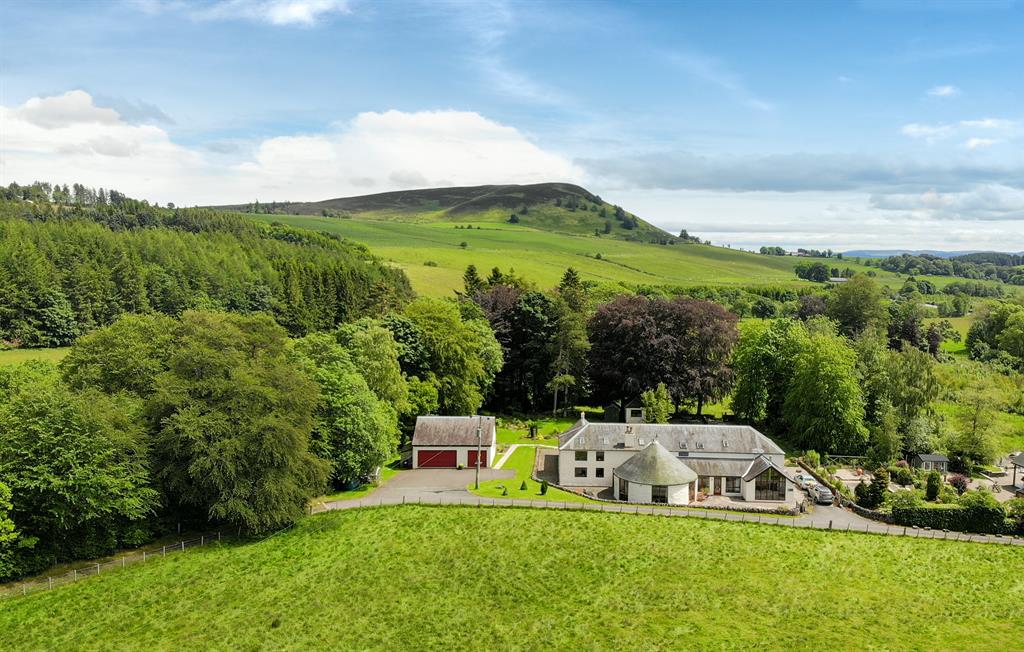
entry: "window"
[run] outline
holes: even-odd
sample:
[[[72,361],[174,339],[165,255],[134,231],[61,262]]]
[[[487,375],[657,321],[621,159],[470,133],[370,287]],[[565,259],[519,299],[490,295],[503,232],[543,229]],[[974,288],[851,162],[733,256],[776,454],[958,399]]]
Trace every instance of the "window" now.
[[[740,477],[732,477],[725,477],[725,489],[726,493],[740,493],[741,489],[741,481]]]
[[[598,462],[603,462],[605,459],[605,455],[604,451],[596,451],[595,454],[597,463]]]
[[[629,418],[642,418],[642,409],[631,408],[629,411]]]
[[[709,476],[700,476],[698,479],[698,486],[700,491],[706,494],[711,494],[711,488],[712,478]]]
[[[587,451],[575,451],[575,461],[587,461],[588,453]]]
[[[599,467],[595,469],[595,477],[600,478],[604,478],[605,476],[605,471],[604,467]]]
[[[575,477],[580,478],[584,478],[588,475],[586,467],[575,467]]]
[[[624,478],[619,478],[619,500],[624,501],[628,501],[628,483]]]
[[[759,500],[780,501],[785,500],[786,492],[786,481],[783,475],[778,472],[773,468],[769,468],[755,479],[755,499]]]
[[[668,486],[656,485],[652,487],[652,503],[668,503]]]

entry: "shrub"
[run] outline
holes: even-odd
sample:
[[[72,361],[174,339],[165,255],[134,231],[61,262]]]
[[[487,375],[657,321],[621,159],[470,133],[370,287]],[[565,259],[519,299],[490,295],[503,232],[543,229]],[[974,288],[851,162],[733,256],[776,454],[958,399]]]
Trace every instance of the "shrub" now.
[[[895,466],[901,468],[910,469],[909,463],[905,460],[898,460],[895,464]]]
[[[870,502],[870,489],[867,483],[862,478],[856,487],[855,494],[857,504],[865,507],[869,507],[868,503]]]
[[[502,492],[501,494],[504,498],[504,496],[508,496],[508,489],[506,486],[502,485]]]
[[[428,260],[424,262],[424,266],[431,267],[437,267],[438,263],[432,260]]]
[[[973,491],[968,491],[960,495],[958,502],[962,507],[997,507],[1003,509],[991,492],[983,490],[975,490]]]
[[[941,477],[938,471],[933,470],[927,475],[927,479],[925,495],[926,500],[930,501],[934,501],[938,498],[942,483]]]
[[[521,482],[520,491],[526,491],[527,489],[527,484],[525,480]]]
[[[895,475],[895,481],[902,486],[909,486],[914,484],[914,473],[906,466],[901,466],[897,465]]]
[[[951,486],[957,490],[958,494],[963,495],[968,489],[969,482],[968,478],[960,474],[955,474],[949,477],[948,481]]]
[[[540,491],[541,495],[546,495],[548,488],[549,484],[547,480],[543,480],[541,484],[541,488]]]
[[[921,499],[919,494],[914,490],[904,490],[890,493],[887,497],[887,503],[891,509],[903,508],[904,509],[917,507],[921,505]]]
[[[810,465],[813,468],[817,468],[821,466],[821,461],[820,454],[813,450],[807,450],[804,456],[809,466]]]

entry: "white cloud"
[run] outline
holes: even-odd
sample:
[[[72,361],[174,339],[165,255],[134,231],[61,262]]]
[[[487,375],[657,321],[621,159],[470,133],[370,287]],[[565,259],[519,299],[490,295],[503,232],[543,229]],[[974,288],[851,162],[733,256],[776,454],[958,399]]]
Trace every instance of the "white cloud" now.
[[[927,92],[927,95],[934,97],[940,97],[945,98],[958,96],[961,92],[960,89],[952,85],[941,85],[930,88]]]
[[[253,158],[224,162],[223,155],[204,148],[189,148],[176,144],[161,126],[129,124],[110,108],[99,107],[87,92],[73,91],[62,96],[31,99],[20,107],[0,107],[0,181],[27,183],[38,180],[113,187],[136,197],[184,205],[262,200],[314,200],[415,187],[582,180],[582,171],[565,158],[539,148],[515,129],[490,120],[476,113],[448,110],[408,113],[396,111],[363,113],[324,132],[271,138],[255,144]]]
[[[1004,119],[986,118],[987,119],[964,120],[959,123],[962,127],[985,129],[1001,130],[1013,128],[1016,124],[1014,121]]]
[[[967,139],[964,143],[964,148],[971,150],[980,149],[990,147],[998,143],[999,141],[995,139],[975,137]]]
[[[901,129],[901,133],[911,138],[918,139],[923,139],[932,142],[936,140],[948,137],[952,132],[954,128],[950,125],[928,125],[917,123],[905,124]]]
[[[278,26],[313,26],[329,15],[350,13],[349,0],[217,0],[202,2],[188,2],[181,0],[131,0],[130,3],[139,10],[151,15],[167,12],[181,13],[195,20],[206,21],[229,20],[246,20]]]

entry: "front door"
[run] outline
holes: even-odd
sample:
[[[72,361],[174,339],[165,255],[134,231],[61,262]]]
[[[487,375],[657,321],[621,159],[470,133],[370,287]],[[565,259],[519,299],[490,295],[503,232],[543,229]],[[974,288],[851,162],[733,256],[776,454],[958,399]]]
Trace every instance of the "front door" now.
[[[722,495],[722,492],[725,481],[725,477],[718,477],[715,484],[714,495]]]

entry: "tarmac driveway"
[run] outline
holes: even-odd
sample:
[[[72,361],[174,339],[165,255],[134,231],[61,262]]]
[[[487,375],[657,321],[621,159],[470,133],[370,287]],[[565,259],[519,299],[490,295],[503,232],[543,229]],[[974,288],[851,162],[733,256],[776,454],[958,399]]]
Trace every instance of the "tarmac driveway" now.
[[[412,469],[399,472],[385,484],[372,493],[372,500],[404,498],[410,503],[421,497],[435,499],[439,495],[450,495],[463,497],[471,495],[465,488],[474,481],[475,469]],[[484,468],[480,470],[480,482],[495,479],[515,478],[515,472],[511,470]]]

